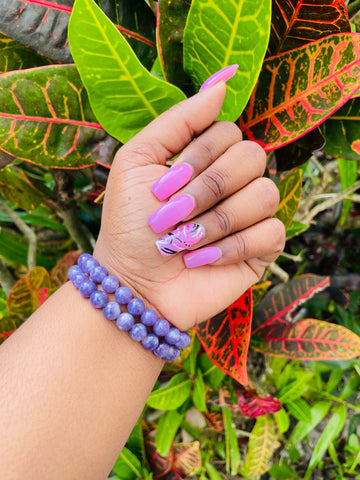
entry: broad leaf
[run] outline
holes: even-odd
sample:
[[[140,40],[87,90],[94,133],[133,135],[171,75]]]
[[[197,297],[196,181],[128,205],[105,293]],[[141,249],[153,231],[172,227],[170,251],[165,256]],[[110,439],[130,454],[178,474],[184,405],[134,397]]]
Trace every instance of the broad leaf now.
[[[183,35],[185,25],[191,2],[191,0],[158,0],[157,30],[157,37],[159,54],[166,80],[190,93],[193,89],[191,81],[184,71],[183,66]]]
[[[10,315],[18,315],[26,319],[30,315],[47,299],[50,286],[50,281],[48,272],[42,267],[35,267],[26,275],[16,282],[9,294],[7,300],[7,309]]]
[[[360,97],[348,101],[345,105],[329,118],[326,121],[321,127],[324,136],[326,140],[324,150],[326,153],[335,157],[350,160],[360,160]]]
[[[265,473],[270,467],[270,460],[275,450],[278,448],[279,444],[277,439],[278,433],[277,425],[271,415],[265,415],[257,418],[255,425],[251,433],[246,460],[245,469],[245,475],[250,478],[257,477]]]
[[[128,448],[124,447],[121,452],[115,464],[112,469],[120,480],[134,480],[142,477],[141,469],[141,465],[140,461]]]
[[[53,268],[50,273],[51,287],[54,289],[58,288],[64,284],[68,279],[68,273],[67,275],[68,270],[72,265],[76,264],[77,259],[82,252],[78,250],[76,251],[72,251],[68,252],[65,256],[61,258]]]
[[[250,288],[235,302],[222,312],[211,319],[195,327],[196,333],[206,352],[212,361],[222,370],[243,385],[247,385],[248,379],[246,368],[246,361],[249,344],[252,315],[252,294]]]
[[[71,51],[90,98],[90,102],[97,119],[108,133],[124,143],[131,138],[150,122],[167,109],[185,98],[184,94],[176,87],[152,76],[143,66],[119,31],[92,0],[76,0],[69,26],[69,39],[71,47]]]
[[[293,324],[291,324],[282,319],[277,319],[258,327],[253,333],[255,341],[251,344],[254,349],[263,353],[298,360],[333,360],[348,359],[360,356],[360,338],[356,334],[344,327],[323,321],[312,319],[308,319],[300,320]]]
[[[222,407],[223,419],[224,419],[225,441],[226,467],[226,471],[232,475],[236,475],[241,464],[241,460],[238,442],[234,423],[232,415],[232,411],[226,407]]]
[[[16,207],[27,211],[31,211],[41,204],[43,200],[41,193],[32,186],[22,169],[16,173],[7,167],[0,170],[0,194],[9,201]]]
[[[161,456],[166,457],[169,453],[175,436],[181,424],[184,417],[185,413],[181,413],[176,410],[168,410],[161,416],[157,426],[157,431],[155,437],[155,443],[158,450]]]
[[[301,170],[297,169],[287,175],[284,179],[277,183],[280,194],[280,202],[275,217],[281,220],[287,230],[290,226],[293,218],[297,210],[301,198],[302,188],[302,175]]]
[[[201,86],[209,76],[223,68],[233,64],[240,65],[235,76],[227,82],[227,92],[220,119],[234,121],[238,118],[246,104],[253,89],[261,68],[266,49],[270,31],[271,11],[271,0],[265,0],[258,2],[251,0],[193,0],[184,32],[184,69],[193,80],[197,89]]]
[[[192,381],[185,373],[179,373],[172,378],[167,386],[153,391],[148,398],[147,403],[150,407],[158,409],[174,410],[183,404],[188,397],[190,393]]]
[[[253,418],[270,413],[275,413],[281,409],[281,402],[274,398],[268,395],[264,396],[260,396],[255,392],[257,391],[241,389],[236,389],[236,393],[238,401],[238,407],[241,414],[248,417]]]
[[[29,48],[11,39],[0,33],[0,73],[3,73],[15,70],[20,70],[50,64],[49,60],[45,57],[39,55]]]
[[[272,20],[270,40],[267,55],[271,56],[294,49],[305,44],[319,39],[332,34],[352,31],[348,18],[346,7],[343,0],[309,0],[272,0]]]
[[[360,34],[353,33],[349,34],[336,34],[265,60],[256,86],[252,94],[248,104],[240,120],[240,126],[248,138],[255,141],[269,151],[294,141],[319,125],[351,98],[358,89],[360,84],[360,65],[358,60],[360,56]]]
[[[0,344],[14,332],[24,321],[24,319],[18,316],[14,315],[6,315],[0,319]]]
[[[103,161],[112,157],[117,142],[106,134],[92,113],[84,87],[81,82],[75,66],[69,65],[62,66],[49,66],[4,74],[0,76],[0,150],[6,153],[38,165],[61,168],[81,168],[89,166],[99,159]]]
[[[330,281],[329,277],[319,276],[318,275],[306,274],[298,277],[284,284],[279,285],[268,292],[259,305],[254,316],[255,327],[268,322],[279,319],[283,319],[289,322],[293,321],[292,314],[295,309],[316,293],[321,291],[330,285]]]
[[[201,466],[200,446],[200,442],[195,441],[190,443],[176,443],[174,446],[174,458],[173,462],[172,469],[179,472],[182,478],[191,476],[196,474]]]

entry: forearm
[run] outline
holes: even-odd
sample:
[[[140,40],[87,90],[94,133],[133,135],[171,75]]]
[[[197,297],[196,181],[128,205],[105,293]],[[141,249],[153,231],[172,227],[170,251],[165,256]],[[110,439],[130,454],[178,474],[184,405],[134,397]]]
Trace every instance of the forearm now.
[[[47,478],[67,480],[83,478],[98,480],[106,477],[128,437],[163,366],[163,362],[131,339],[127,333],[119,331],[114,324],[103,317],[102,312],[93,308],[71,284],[67,283],[62,287],[15,333],[0,347],[0,448],[2,459],[0,463],[0,479],[5,480],[14,480],[22,478],[41,480]]]

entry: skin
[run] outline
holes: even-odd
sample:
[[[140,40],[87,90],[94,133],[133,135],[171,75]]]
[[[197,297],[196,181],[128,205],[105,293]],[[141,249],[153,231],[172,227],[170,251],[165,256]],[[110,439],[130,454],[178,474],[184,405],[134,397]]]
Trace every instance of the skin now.
[[[261,177],[265,167],[265,154],[256,144],[241,141],[241,133],[235,125],[225,122],[213,123],[220,112],[225,94],[225,84],[221,82],[178,105],[158,118],[119,150],[111,170],[103,210],[101,229],[93,256],[125,285],[163,317],[182,330],[189,328],[224,309],[260,278],[266,265],[274,260],[282,250],[285,239],[284,226],[272,217],[279,202],[276,186],[269,180]],[[25,322],[0,348],[0,479],[5,480],[105,479],[129,435],[163,366],[162,362],[110,322],[67,282]],[[200,221],[206,226],[206,236],[198,246],[208,245],[220,247],[223,256],[214,264],[188,270],[182,261],[183,252],[163,259],[154,242],[166,233],[154,234],[147,222],[147,217],[161,205],[150,190],[151,185],[167,170],[166,161],[180,152],[175,163],[188,162],[194,170],[191,182],[173,196],[184,193],[191,195],[195,201],[195,209],[186,221]]]

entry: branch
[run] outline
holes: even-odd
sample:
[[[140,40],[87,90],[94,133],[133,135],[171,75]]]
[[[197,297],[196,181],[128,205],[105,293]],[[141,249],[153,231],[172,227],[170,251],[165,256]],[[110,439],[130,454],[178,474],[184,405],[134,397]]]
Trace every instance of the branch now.
[[[355,0],[355,1],[347,6],[347,8],[348,14],[350,18],[356,14],[360,9],[360,0]]]
[[[8,295],[10,291],[16,280],[10,272],[5,262],[0,258],[0,284],[6,294],[7,295]]]
[[[13,210],[6,204],[0,199],[0,210],[7,215],[28,240],[29,244],[28,252],[28,256],[27,261],[29,271],[36,266],[36,256],[37,238],[35,232],[18,216],[14,210]]]
[[[286,283],[289,279],[289,277],[288,273],[284,271],[281,267],[274,262],[267,267],[268,272],[269,271],[276,276],[281,280]]]

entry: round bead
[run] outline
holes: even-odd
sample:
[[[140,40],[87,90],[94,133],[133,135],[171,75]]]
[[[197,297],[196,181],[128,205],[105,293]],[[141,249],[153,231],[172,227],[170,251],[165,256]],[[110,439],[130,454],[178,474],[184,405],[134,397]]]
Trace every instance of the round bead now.
[[[180,355],[180,349],[172,345],[170,345],[169,348],[169,350],[166,356],[162,358],[164,358],[167,361],[172,361],[177,359]]]
[[[111,275],[109,275],[104,278],[102,282],[102,288],[108,293],[114,293],[119,286],[119,280],[115,277]]]
[[[103,313],[106,318],[110,320],[114,320],[117,319],[121,312],[120,307],[117,302],[111,301],[107,303],[103,309]]]
[[[170,327],[169,332],[165,335],[165,339],[168,344],[173,345],[177,343],[180,339],[180,331],[175,327]]]
[[[133,327],[135,322],[134,318],[131,314],[127,312],[122,312],[118,317],[116,321],[116,324],[119,329],[122,330],[128,331],[129,330]]]
[[[142,341],[146,338],[147,334],[147,330],[145,326],[143,324],[139,323],[137,323],[131,328],[130,332],[130,336],[136,341]]]
[[[119,303],[125,305],[123,304],[128,304],[133,297],[132,293],[130,289],[130,288],[122,286],[122,287],[117,288],[116,292],[115,293],[115,298],[118,302]]]
[[[146,309],[141,315],[141,321],[144,325],[149,326],[153,326],[157,320],[158,318],[157,313],[152,309]]]
[[[83,272],[89,274],[91,270],[97,266],[99,266],[99,262],[95,259],[92,257],[91,257],[82,262],[82,267],[81,267]]]
[[[68,277],[71,281],[77,275],[82,273],[82,272],[81,268],[77,265],[74,265],[70,267],[68,271]]]
[[[100,284],[107,275],[107,271],[104,267],[100,266],[95,266],[90,272],[90,276],[91,280],[98,284]]]
[[[161,358],[166,358],[164,357],[168,354],[170,346],[165,342],[160,340],[159,345],[155,350],[154,348],[153,353],[157,356]]]
[[[79,267],[82,269],[83,265],[83,263],[93,257],[88,253],[84,253],[79,256],[77,262]]]
[[[143,347],[148,350],[153,350],[159,346],[159,339],[155,334],[151,333],[149,334],[148,334],[142,342]]]
[[[166,336],[169,331],[170,327],[169,322],[165,319],[158,319],[154,325],[153,328],[154,333],[159,336]]]
[[[130,314],[131,313],[133,315],[140,315],[144,312],[145,308],[145,304],[144,304],[143,300],[142,300],[138,298],[133,298],[128,304],[127,308]]]
[[[73,285],[77,288],[79,288],[82,283],[88,279],[86,275],[85,274],[81,272],[82,273],[77,274],[73,277],[71,281],[72,281]]]
[[[186,332],[180,332],[180,337],[179,341],[175,344],[176,347],[180,349],[185,348],[189,346],[191,342],[191,338],[189,334]]]
[[[95,290],[90,296],[90,303],[96,308],[103,308],[106,304],[108,300],[106,293],[100,290]]]
[[[79,287],[79,291],[81,294],[83,296],[87,298],[91,296],[92,293],[96,291],[96,284],[90,280],[87,279],[83,281]]]

